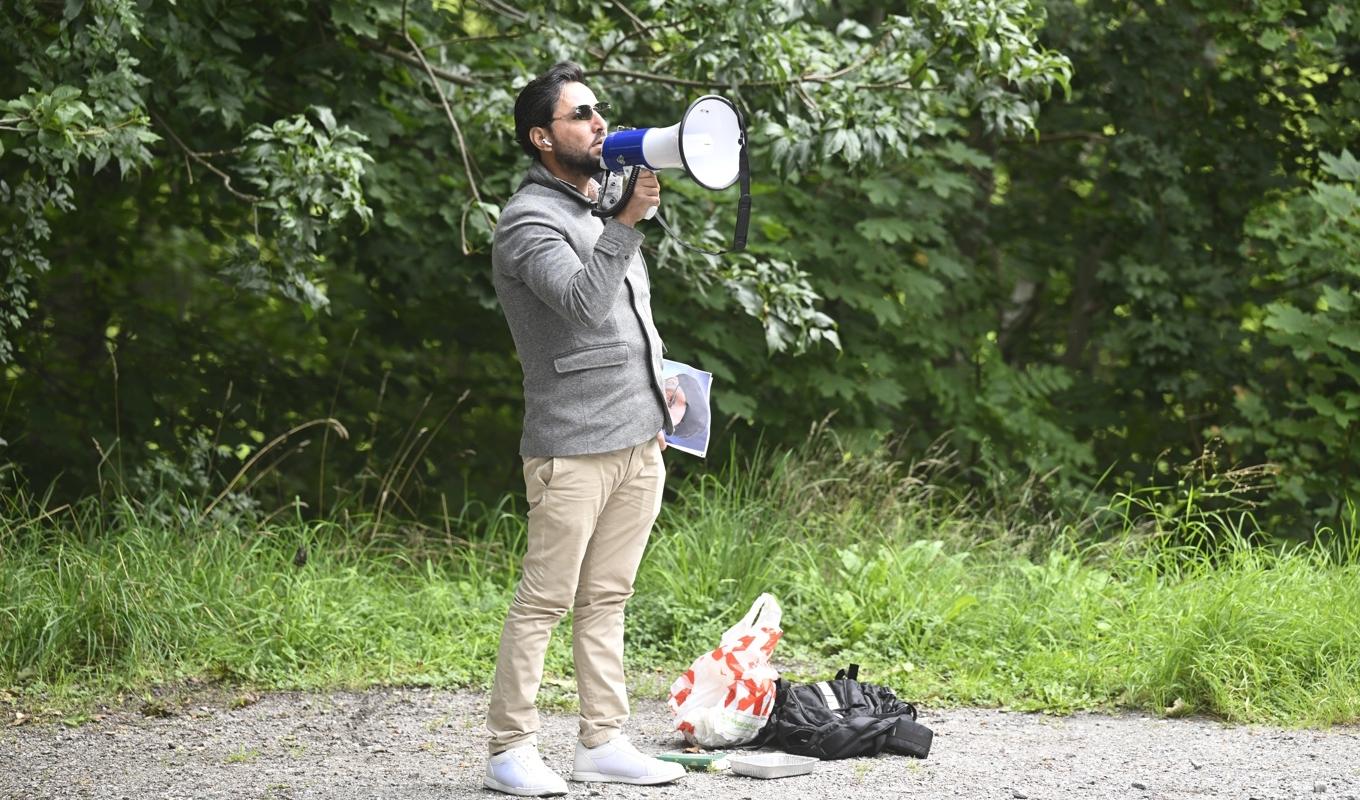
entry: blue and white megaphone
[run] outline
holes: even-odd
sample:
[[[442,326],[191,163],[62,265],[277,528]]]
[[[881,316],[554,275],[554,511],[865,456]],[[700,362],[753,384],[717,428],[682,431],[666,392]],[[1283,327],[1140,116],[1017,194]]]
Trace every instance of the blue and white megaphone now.
[[[681,167],[699,184],[711,190],[722,190],[732,185],[739,176],[740,155],[745,144],[740,116],[734,105],[722,96],[708,95],[698,99],[691,104],[680,122],[665,128],[645,128],[621,130],[608,134],[604,140],[601,159],[601,167],[616,173],[634,165],[656,170]]]
[[[696,183],[710,190],[723,190],[742,179],[742,192],[739,204],[737,229],[732,251],[744,249],[750,207],[749,176],[746,149],[746,131],[740,113],[732,102],[720,96],[707,95],[693,101],[679,123],[663,128],[644,128],[619,130],[607,135],[602,146],[601,167],[611,172],[621,172],[633,167],[643,167],[653,171],[674,168],[683,169]],[[611,215],[623,206],[631,192],[634,175],[619,201],[600,215]],[[645,216],[650,219],[656,212],[655,206]]]

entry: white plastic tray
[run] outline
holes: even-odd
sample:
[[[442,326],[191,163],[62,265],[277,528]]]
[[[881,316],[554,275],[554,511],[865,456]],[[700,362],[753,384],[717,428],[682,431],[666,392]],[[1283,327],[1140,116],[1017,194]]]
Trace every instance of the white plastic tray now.
[[[733,773],[757,778],[768,779],[793,776],[810,773],[818,759],[810,756],[801,756],[784,753],[760,753],[747,755],[732,755],[729,759]]]

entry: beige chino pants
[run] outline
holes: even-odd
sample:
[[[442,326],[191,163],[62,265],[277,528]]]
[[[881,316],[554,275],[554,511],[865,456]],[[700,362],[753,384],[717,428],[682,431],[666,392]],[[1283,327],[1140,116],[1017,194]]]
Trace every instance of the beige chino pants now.
[[[567,457],[525,459],[523,468],[529,506],[527,548],[520,581],[503,628],[487,722],[491,754],[535,742],[540,723],[535,705],[551,631],[570,608],[573,613],[573,653],[580,705],[579,741],[594,748],[617,736],[629,713],[623,666],[624,611],[652,525],[660,509],[665,468],[658,442],[654,438],[640,445],[607,453]]]

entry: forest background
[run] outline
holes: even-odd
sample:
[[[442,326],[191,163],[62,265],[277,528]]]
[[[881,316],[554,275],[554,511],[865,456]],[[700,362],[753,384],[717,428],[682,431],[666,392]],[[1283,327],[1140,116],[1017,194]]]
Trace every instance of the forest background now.
[[[490,233],[528,163],[513,140],[512,101],[520,86],[559,58],[579,61],[620,125],[670,125],[699,94],[730,96],[748,117],[755,198],[749,250],[723,259],[691,254],[653,228],[644,244],[668,356],[714,372],[715,433],[709,462],[671,457],[673,505],[696,518],[690,550],[658,559],[676,572],[712,568],[703,601],[678,583],[642,629],[668,659],[690,651],[684,624],[710,622],[764,588],[818,588],[802,608],[839,609],[817,624],[818,654],[836,656],[890,623],[915,625],[903,654],[980,613],[990,577],[955,603],[958,572],[932,572],[944,602],[930,623],[871,618],[882,598],[846,596],[835,583],[922,567],[996,539],[1018,546],[1017,587],[1047,576],[1089,599],[1107,591],[1080,548],[1122,532],[1171,532],[1212,575],[1239,543],[1324,542],[1296,576],[1297,602],[1256,652],[1266,665],[1284,630],[1325,637],[1297,641],[1298,713],[1354,719],[1359,680],[1328,665],[1355,663],[1356,621],[1340,598],[1355,592],[1355,501],[1360,488],[1360,13],[1341,0],[1047,0],[510,3],[506,0],[377,1],[9,0],[0,9],[0,466],[6,559],[0,620],[17,627],[0,652],[5,685],[148,655],[136,649],[200,634],[210,622],[180,619],[211,593],[203,583],[167,605],[166,617],[136,617],[134,597],[86,591],[103,569],[133,570],[126,552],[167,555],[191,541],[222,568],[267,548],[259,591],[277,602],[281,576],[317,557],[317,524],[338,522],[337,567],[350,577],[366,557],[404,575],[433,553],[423,535],[440,531],[443,551],[488,558],[519,492],[520,369],[490,284]],[[1093,678],[1046,680],[1033,663],[997,664],[1001,623],[974,628],[959,669],[978,667],[979,690],[944,669],[933,685],[966,700],[1023,696],[1040,705],[1124,696],[1167,705],[1183,694],[1216,709],[1251,708],[1258,695],[1224,702],[1198,673],[1168,666],[1146,697]],[[855,535],[817,582],[782,557],[745,576],[717,578],[770,550],[715,551],[711,535],[817,517],[809,542]],[[737,189],[710,194],[677,174],[663,174],[665,216],[687,238],[718,248],[731,236]],[[500,588],[464,596],[492,640],[514,560],[426,575]],[[306,617],[325,633],[275,654],[286,669],[340,666],[347,653],[332,620]],[[233,658],[216,649],[188,667],[280,682],[257,645]],[[1257,602],[1262,563],[1250,548],[1230,596]],[[1318,586],[1330,586],[1335,625],[1300,622]],[[135,585],[166,588],[182,577],[148,556]],[[441,675],[468,681],[488,654],[463,652]],[[1308,696],[1336,679],[1346,699],[1324,714]],[[422,651],[382,677],[426,675],[433,656]],[[1155,588],[1185,571],[1156,558],[1144,564]],[[405,612],[411,589],[398,581],[383,608]],[[1024,613],[1068,608],[1031,592]],[[209,537],[237,529],[246,556]],[[1094,610],[1080,636],[1111,631]],[[287,524],[273,545],[249,535]],[[921,589],[886,582],[884,598]],[[1265,666],[1251,686],[1279,685]],[[1228,665],[1219,688],[1243,684]],[[1154,614],[1138,630],[1167,628]]]
[[[527,164],[513,140],[512,99],[524,81],[560,57],[580,60],[622,125],[668,125],[702,92],[730,95],[749,117],[756,204],[749,252],[722,260],[689,254],[654,229],[645,246],[656,280],[656,311],[671,355],[715,373],[719,455],[734,440],[789,446],[825,417],[853,449],[889,440],[908,457],[942,438],[970,481],[1040,476],[1062,488],[1116,487],[1155,479],[1211,450],[1224,468],[1273,464],[1269,507],[1301,524],[1339,518],[1360,485],[1360,196],[1360,164],[1350,151],[1360,131],[1360,16],[1342,2],[937,2],[565,3],[519,8],[498,2],[27,2],[6,3],[0,93],[0,215],[3,480],[68,500],[99,491],[101,474],[148,489],[213,494],[272,438],[310,420],[336,418],[350,438],[313,426],[271,456],[294,450],[240,501],[303,501],[318,515],[350,493],[398,492],[412,513],[516,488],[520,371],[489,283],[489,232]],[[665,175],[667,216],[684,235],[718,246],[730,235],[736,193],[708,194],[678,175]]]

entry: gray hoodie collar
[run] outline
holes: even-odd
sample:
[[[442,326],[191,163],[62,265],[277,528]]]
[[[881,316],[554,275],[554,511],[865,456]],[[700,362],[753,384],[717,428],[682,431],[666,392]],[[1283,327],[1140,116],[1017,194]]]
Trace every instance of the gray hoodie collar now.
[[[594,202],[590,197],[581,193],[573,184],[561,179],[548,170],[541,162],[536,161],[530,167],[521,185],[522,186],[532,183],[559,190],[588,205]],[[598,192],[598,183],[591,178],[592,183]]]

